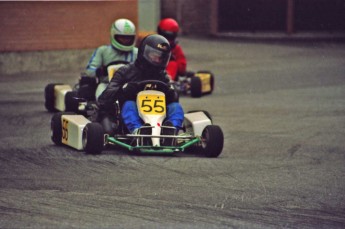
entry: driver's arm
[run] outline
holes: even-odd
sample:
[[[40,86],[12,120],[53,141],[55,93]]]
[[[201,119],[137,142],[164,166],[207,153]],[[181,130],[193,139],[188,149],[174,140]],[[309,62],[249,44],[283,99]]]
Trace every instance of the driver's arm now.
[[[184,53],[181,46],[179,45],[177,45],[174,50],[173,52],[176,58],[176,60],[178,64],[178,74],[181,75],[185,75],[187,66],[187,61]]]
[[[164,71],[162,75],[162,81],[170,86],[163,91],[165,93],[166,97],[166,103],[169,104],[174,102],[178,102],[179,100],[179,95],[175,88],[174,87],[172,83],[170,83],[170,78],[165,71]]]
[[[98,48],[97,48],[92,55],[86,68],[86,70],[85,72],[87,76],[95,77],[96,75],[96,70],[102,66],[103,65],[103,61],[102,54],[103,46],[102,46]]]
[[[118,98],[120,89],[121,91],[122,86],[126,83],[126,79],[124,75],[126,71],[126,66],[124,66],[120,68],[116,72],[114,76],[111,80],[107,87],[98,98],[98,102],[101,109],[103,108],[101,107],[107,107],[113,104]]]

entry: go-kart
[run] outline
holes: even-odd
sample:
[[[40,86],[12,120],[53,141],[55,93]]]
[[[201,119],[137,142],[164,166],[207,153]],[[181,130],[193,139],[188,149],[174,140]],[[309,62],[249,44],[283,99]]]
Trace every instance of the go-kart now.
[[[207,157],[218,157],[222,151],[223,147],[224,137],[221,128],[217,125],[213,125],[211,117],[207,111],[192,111],[184,114],[183,128],[175,132],[177,135],[164,135],[162,130],[175,127],[164,125],[164,120],[166,116],[165,90],[170,86],[160,81],[150,80],[137,83],[138,88],[142,88],[137,95],[136,102],[139,114],[145,125],[140,128],[151,128],[151,134],[133,134],[128,132],[121,120],[120,109],[116,115],[115,122],[117,127],[114,133],[110,134],[106,133],[103,125],[99,122],[93,122],[82,115],[73,113],[63,112],[57,113],[52,117],[51,124],[52,141],[57,145],[66,145],[74,148],[78,150],[83,150],[88,154],[99,154],[103,151],[105,146],[111,145],[115,145],[125,149],[131,152],[146,154],[173,154],[179,152],[186,152],[201,153]],[[164,144],[168,138],[171,140],[169,145]]]
[[[202,96],[203,95],[212,93],[214,89],[214,76],[212,72],[208,71],[199,71],[197,72],[187,71],[185,75],[178,76],[176,81],[174,81],[174,85],[178,92],[183,95],[190,95],[191,97],[195,97],[197,98]]]
[[[49,112],[66,111],[78,112],[81,105],[85,105],[85,103],[95,101],[95,93],[97,86],[101,79],[105,77],[110,80],[118,69],[129,62],[125,61],[115,61],[110,63],[106,66],[99,67],[96,71],[96,77],[92,77],[86,76],[82,74],[80,78],[78,83],[72,88],[70,85],[61,83],[51,83],[45,86],[45,107]]]

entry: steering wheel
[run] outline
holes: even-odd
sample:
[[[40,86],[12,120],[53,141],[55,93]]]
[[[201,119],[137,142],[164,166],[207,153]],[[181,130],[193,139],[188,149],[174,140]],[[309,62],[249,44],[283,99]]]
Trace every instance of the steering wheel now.
[[[153,89],[158,90],[164,92],[166,92],[171,89],[170,88],[169,84],[166,83],[158,80],[143,80],[145,81],[137,82],[133,82],[134,85],[135,83],[137,88],[140,92],[140,90],[144,90],[145,88],[148,84],[155,85],[157,86]]]
[[[167,83],[157,80],[143,80],[145,81],[137,82],[129,82],[125,88],[128,88],[126,92],[126,89],[124,94],[126,94],[130,98],[135,101],[136,95],[139,91],[145,90],[148,84],[154,85],[156,86],[151,89],[160,91],[166,94],[167,100],[168,103],[173,102],[178,102],[179,100],[179,96],[175,89],[174,89]]]
[[[127,64],[131,62],[120,60],[117,61],[113,61],[106,65],[105,68],[109,67],[108,66],[120,64]]]

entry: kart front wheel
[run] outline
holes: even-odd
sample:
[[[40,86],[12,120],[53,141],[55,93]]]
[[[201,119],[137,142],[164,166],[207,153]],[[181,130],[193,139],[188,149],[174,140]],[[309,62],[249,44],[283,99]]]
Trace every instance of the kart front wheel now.
[[[82,141],[83,147],[86,154],[92,154],[96,155],[97,154],[101,154],[102,151],[104,147],[104,135],[105,133],[103,128],[101,124],[99,123],[89,123],[83,128]]]
[[[222,151],[224,142],[224,138],[223,133],[220,127],[216,125],[209,125],[204,128],[204,129],[202,133],[202,138],[201,147],[205,156],[208,157],[218,157]]]

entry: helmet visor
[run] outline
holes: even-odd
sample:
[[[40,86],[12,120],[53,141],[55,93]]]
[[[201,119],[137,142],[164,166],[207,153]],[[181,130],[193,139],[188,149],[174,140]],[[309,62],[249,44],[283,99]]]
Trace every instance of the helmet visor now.
[[[145,45],[144,51],[143,55],[146,60],[150,63],[155,66],[164,67],[166,67],[170,58],[170,50],[168,53],[166,50],[166,52],[159,50],[153,48],[147,45]]]
[[[135,36],[133,35],[122,35],[116,34],[115,36],[114,34],[114,39],[120,44],[125,46],[129,46],[133,45],[135,40]]]

